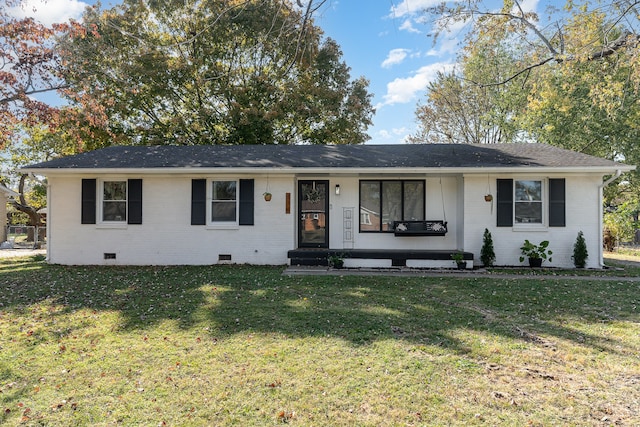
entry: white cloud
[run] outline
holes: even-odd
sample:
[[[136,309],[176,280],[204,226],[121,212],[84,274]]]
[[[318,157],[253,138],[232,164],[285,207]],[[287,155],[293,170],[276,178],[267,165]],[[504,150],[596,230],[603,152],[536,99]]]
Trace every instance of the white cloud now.
[[[441,3],[441,0],[404,0],[396,6],[392,6],[390,16],[396,18],[403,17],[403,16],[415,14],[426,8],[430,7],[435,6]]]
[[[84,9],[89,5],[81,1],[75,0],[23,0],[21,6],[13,7],[9,10],[10,15],[17,18],[32,17],[38,21],[46,25],[65,22],[72,18],[77,20],[81,17]]]
[[[435,48],[428,51],[426,55],[429,56],[438,56],[438,57],[454,53],[458,51],[458,46],[459,40],[456,38],[445,38],[440,40],[441,41],[437,49]]]
[[[528,12],[535,12],[537,8],[539,1],[540,0],[523,0],[520,5],[522,9],[525,13]]]
[[[428,83],[434,79],[438,71],[446,71],[450,70],[454,67],[454,63],[436,63],[420,68],[413,76],[406,78],[397,78],[387,84],[387,92],[383,98],[383,102],[375,108],[379,108],[386,105],[402,104],[410,102],[416,98],[416,94],[426,89]]]
[[[396,49],[392,49],[388,54],[387,58],[382,62],[381,66],[384,68],[389,68],[394,65],[399,64],[405,59],[410,52],[411,51],[407,49],[398,48]]]
[[[421,33],[419,30],[414,27],[412,22],[411,19],[407,19],[400,25],[399,29],[403,31],[406,31],[412,33]]]

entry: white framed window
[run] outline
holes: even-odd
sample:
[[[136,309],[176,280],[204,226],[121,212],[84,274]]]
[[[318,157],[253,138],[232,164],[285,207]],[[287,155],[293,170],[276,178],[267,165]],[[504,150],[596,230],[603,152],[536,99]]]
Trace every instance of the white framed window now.
[[[106,180],[101,182],[101,215],[100,217],[102,222],[107,223],[126,223],[127,219],[127,180]]]
[[[544,225],[544,192],[545,184],[543,180],[530,179],[525,180],[515,180],[514,185],[514,225],[520,224],[529,225]]]
[[[566,179],[562,177],[549,177],[545,178],[535,177],[521,177],[521,179],[505,178],[500,178],[496,180],[497,192],[497,202],[496,225],[500,227],[515,227],[521,230],[536,229],[543,229],[547,227],[566,227],[567,220],[566,215]]]
[[[361,212],[360,215],[360,224],[369,225],[371,225],[371,218],[369,213],[367,212]]]
[[[233,180],[212,180],[210,183],[210,204],[209,221],[211,225],[238,225],[238,188],[237,181]]]

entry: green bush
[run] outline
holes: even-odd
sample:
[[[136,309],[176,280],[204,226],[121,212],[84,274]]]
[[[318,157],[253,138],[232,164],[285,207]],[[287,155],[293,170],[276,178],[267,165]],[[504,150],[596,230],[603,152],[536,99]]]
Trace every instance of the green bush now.
[[[483,239],[483,245],[481,249],[480,257],[483,265],[488,267],[493,265],[496,258],[495,254],[492,240],[492,236],[489,230],[485,228]]]
[[[588,252],[584,236],[582,231],[579,231],[576,241],[573,248],[573,254],[572,259],[576,268],[584,268],[586,264],[586,261],[588,257]]]

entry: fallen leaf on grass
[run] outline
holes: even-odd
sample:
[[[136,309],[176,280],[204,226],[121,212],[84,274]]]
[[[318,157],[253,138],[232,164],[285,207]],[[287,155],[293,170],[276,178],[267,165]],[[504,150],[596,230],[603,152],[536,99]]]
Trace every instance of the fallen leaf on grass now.
[[[286,423],[293,419],[295,417],[295,413],[293,412],[280,411],[278,414],[278,418],[280,422]]]

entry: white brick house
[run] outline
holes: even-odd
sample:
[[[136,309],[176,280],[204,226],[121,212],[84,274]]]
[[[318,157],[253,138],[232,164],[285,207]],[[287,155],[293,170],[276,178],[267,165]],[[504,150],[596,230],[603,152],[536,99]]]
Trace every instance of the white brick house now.
[[[498,265],[521,265],[519,248],[526,238],[535,243],[548,239],[554,255],[548,266],[572,267],[572,248],[579,231],[584,232],[589,254],[586,267],[599,268],[602,264],[602,190],[607,176],[617,177],[635,167],[540,144],[452,145],[428,145],[254,146],[188,146],[112,147],[25,167],[23,171],[48,176],[48,259],[51,263],[158,265],[235,263],[274,264],[326,262],[327,254],[340,253],[347,256],[346,266],[380,266],[403,265],[419,267],[452,266],[450,253],[463,250],[468,264],[479,265],[484,228],[491,230]],[[264,192],[272,193],[271,201],[264,200]]]

